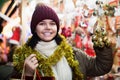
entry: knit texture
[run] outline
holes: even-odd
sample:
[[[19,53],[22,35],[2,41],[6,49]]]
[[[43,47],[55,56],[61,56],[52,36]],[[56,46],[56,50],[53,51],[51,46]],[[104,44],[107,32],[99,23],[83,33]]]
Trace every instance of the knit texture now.
[[[42,5],[44,4],[40,5],[37,5],[34,12],[33,13],[31,21],[31,26],[30,24],[32,34],[36,33],[35,32],[35,29],[38,23],[45,19],[50,19],[54,21],[55,21],[56,24],[58,29],[56,30],[59,30],[59,19],[56,13],[53,9],[46,5]]]

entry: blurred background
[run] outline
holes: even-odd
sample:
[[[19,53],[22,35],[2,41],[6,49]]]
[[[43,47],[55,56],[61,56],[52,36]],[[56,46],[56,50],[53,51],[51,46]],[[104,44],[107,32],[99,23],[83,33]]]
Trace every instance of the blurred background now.
[[[89,79],[92,80],[107,80],[108,78],[112,80],[119,80],[120,74],[119,75],[120,69],[120,0],[0,0],[0,66],[8,64],[10,65],[12,64],[8,62],[12,62],[12,54],[9,54],[14,46],[19,46],[25,43],[32,34],[31,35],[30,26],[31,16],[37,3],[41,2],[46,4],[53,8],[57,13],[60,20],[60,31],[59,33],[65,36],[69,43],[73,46],[81,49],[86,52],[86,54],[94,58],[95,54],[93,47],[92,36],[93,34],[94,36],[95,31],[99,29],[101,35],[104,32],[100,30],[104,30],[107,34],[107,36],[112,43],[114,58],[114,62],[112,70],[107,74],[99,77],[91,78]],[[97,39],[99,42],[100,38],[99,37],[95,39]]]

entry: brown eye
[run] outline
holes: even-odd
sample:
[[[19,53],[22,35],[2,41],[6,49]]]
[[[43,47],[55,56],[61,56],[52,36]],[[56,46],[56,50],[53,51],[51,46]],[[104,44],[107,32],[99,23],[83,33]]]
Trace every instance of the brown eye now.
[[[56,23],[55,22],[51,22],[50,25],[56,25]]]
[[[44,22],[40,22],[39,25],[45,25],[45,23]]]

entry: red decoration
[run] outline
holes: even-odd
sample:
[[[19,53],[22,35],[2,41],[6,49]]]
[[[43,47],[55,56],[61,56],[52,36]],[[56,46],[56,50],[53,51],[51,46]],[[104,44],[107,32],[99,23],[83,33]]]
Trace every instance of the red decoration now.
[[[18,46],[20,39],[20,35],[21,31],[20,27],[14,27],[13,30],[13,35],[10,39],[10,43],[15,44],[17,44]]]
[[[66,37],[70,37],[72,33],[71,28],[70,27],[66,28],[68,27],[63,27],[62,30],[61,34]]]
[[[82,47],[82,41],[81,37],[77,34],[75,36],[74,43],[75,41],[75,45],[76,47],[81,49]]]

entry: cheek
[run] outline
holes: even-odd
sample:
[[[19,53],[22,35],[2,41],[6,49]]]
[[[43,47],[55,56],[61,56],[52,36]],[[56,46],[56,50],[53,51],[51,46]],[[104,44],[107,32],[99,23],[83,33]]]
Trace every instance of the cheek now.
[[[58,29],[57,31],[57,27],[55,27],[53,28],[54,32],[56,32],[57,34]]]
[[[55,30],[56,34],[57,32],[57,27]]]
[[[36,33],[40,33],[43,29],[42,27],[38,26],[36,28]]]

